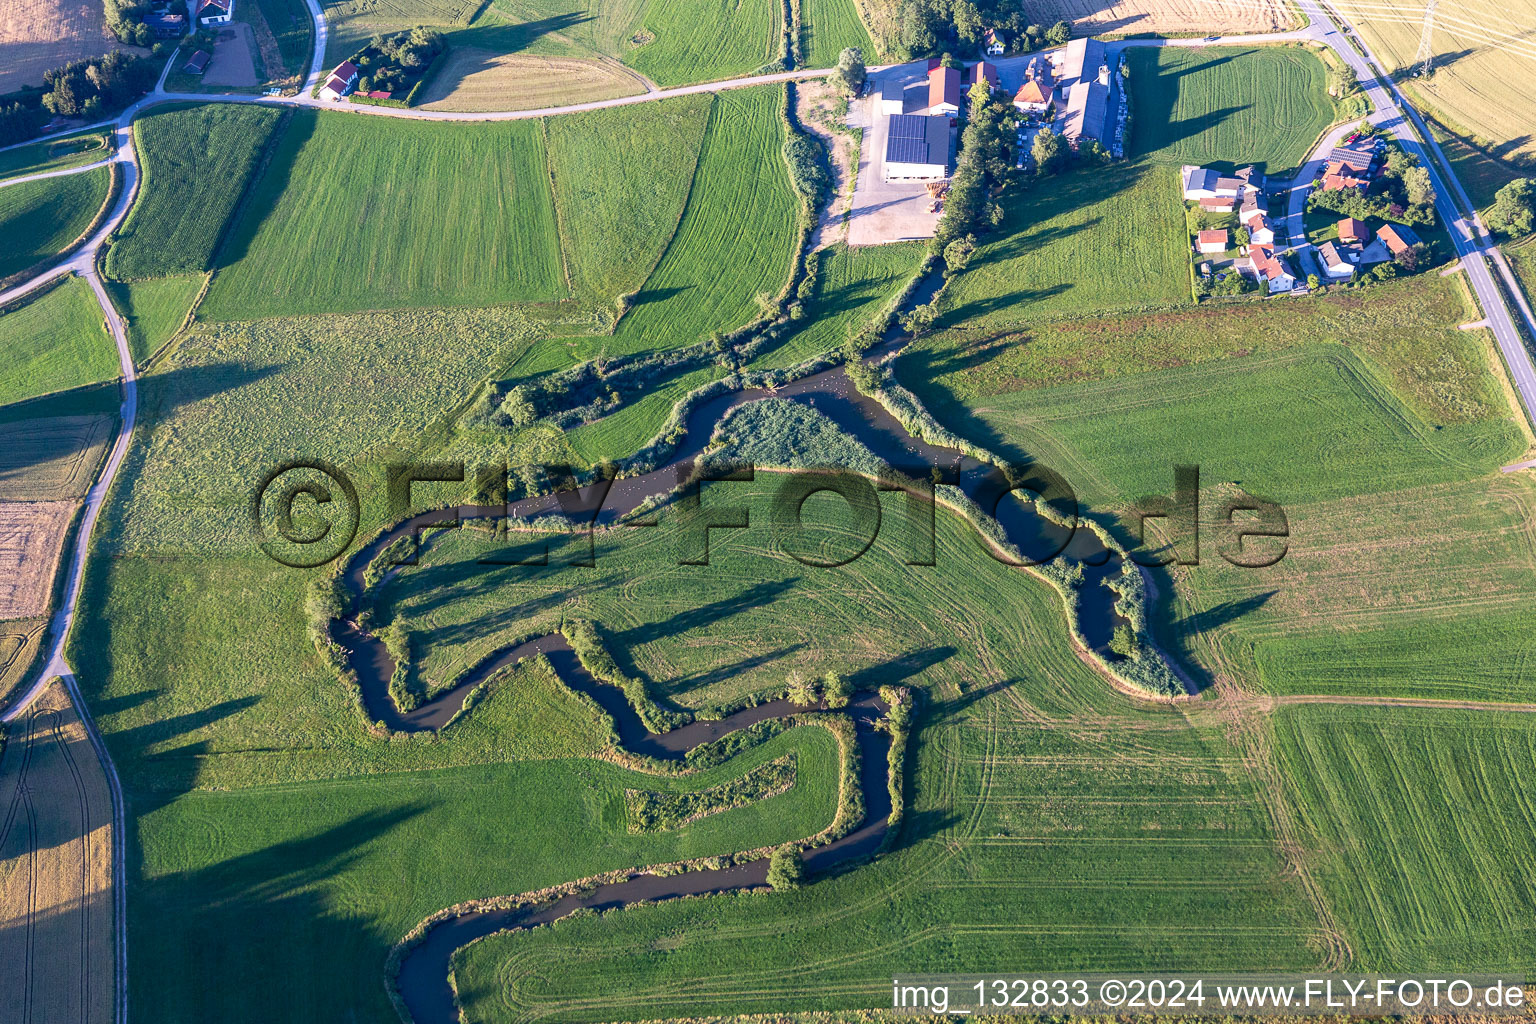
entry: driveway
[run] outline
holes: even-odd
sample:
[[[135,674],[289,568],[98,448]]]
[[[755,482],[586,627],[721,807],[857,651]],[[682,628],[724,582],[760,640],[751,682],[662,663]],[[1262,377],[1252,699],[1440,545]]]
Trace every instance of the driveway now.
[[[884,177],[884,158],[889,120],[879,112],[881,84],[890,78],[910,83],[927,77],[925,61],[871,72],[869,95],[851,102],[849,112],[849,124],[863,128],[856,183],[849,214],[848,244],[853,245],[873,245],[899,241],[928,239],[934,235],[940,214],[929,210],[932,202],[923,182],[885,182]],[[955,141],[951,138],[951,158]]]

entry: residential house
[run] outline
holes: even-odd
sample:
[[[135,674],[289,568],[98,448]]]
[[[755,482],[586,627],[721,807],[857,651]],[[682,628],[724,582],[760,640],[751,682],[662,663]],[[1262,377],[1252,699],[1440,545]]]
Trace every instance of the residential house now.
[[[1019,110],[1025,112],[1044,112],[1052,103],[1055,81],[1050,62],[1040,55],[1036,55],[1029,61],[1025,71],[1025,79],[1014,98],[1014,106]]]
[[[941,65],[930,72],[929,81],[928,111],[930,115],[958,116],[962,88],[960,70]]]
[[[1326,168],[1321,188],[1326,191],[1350,188],[1356,188],[1363,191],[1368,187],[1370,181],[1356,176],[1355,169],[1349,165],[1331,161]]]
[[[1266,181],[1265,175],[1252,165],[1235,170],[1231,176],[1244,183],[1245,187],[1256,193],[1264,191]]]
[[[985,53],[989,56],[1002,56],[1006,51],[1005,36],[993,29],[989,28],[984,31],[983,41],[985,48]]]
[[[156,38],[177,38],[184,34],[187,26],[187,17],[182,14],[160,13],[153,13],[144,17],[144,24],[150,28]]]
[[[185,64],[182,70],[188,74],[199,75],[204,72],[211,58],[210,54],[202,50],[197,50]]]
[[[1337,226],[1337,233],[1341,242],[1356,244],[1365,244],[1371,240],[1372,234],[1367,225],[1362,221],[1352,218],[1345,218],[1338,221]]]
[[[907,84],[895,76],[884,78],[881,84],[880,105],[881,114],[887,116],[896,115],[904,113],[904,101]]]
[[[1223,176],[1211,169],[1186,164],[1182,169],[1183,177],[1183,196],[1186,201],[1198,201],[1205,198],[1238,198],[1246,187],[1246,183],[1241,179],[1234,176]]]
[[[1198,235],[1198,251],[1203,254],[1217,254],[1224,253],[1229,247],[1229,232],[1224,229],[1209,229],[1200,231]]]
[[[1239,210],[1239,216],[1240,222],[1246,225],[1253,221],[1265,216],[1265,212],[1259,205],[1257,195],[1251,192],[1245,192]]]
[[[889,118],[884,165],[886,181],[923,181],[940,180],[948,176],[950,150],[951,120],[945,115],[917,115],[901,114]]]
[[[351,60],[345,60],[334,69],[319,91],[319,97],[324,100],[333,101],[340,100],[356,87],[359,76],[359,70]]]
[[[231,21],[234,4],[234,0],[198,0],[195,17],[200,24],[205,25],[227,23]]]
[[[1348,147],[1335,147],[1330,153],[1328,162],[1340,164],[1353,168],[1354,175],[1362,177],[1369,177],[1371,169],[1376,159],[1376,152],[1372,149],[1367,149]]]
[[[1319,259],[1327,276],[1331,279],[1349,278],[1355,271],[1355,264],[1346,254],[1344,248],[1334,242],[1330,241],[1318,247]]]
[[[1421,243],[1418,237],[1408,226],[1386,223],[1377,232],[1378,237],[1383,241],[1393,257],[1398,256]]]
[[[1253,246],[1250,250],[1250,264],[1255,274],[1261,281],[1266,282],[1269,294],[1293,290],[1297,286],[1297,281],[1285,257],[1277,254],[1269,246]]]
[[[1272,246],[1277,236],[1267,215],[1261,214],[1244,224],[1249,232],[1249,239],[1250,245]]]

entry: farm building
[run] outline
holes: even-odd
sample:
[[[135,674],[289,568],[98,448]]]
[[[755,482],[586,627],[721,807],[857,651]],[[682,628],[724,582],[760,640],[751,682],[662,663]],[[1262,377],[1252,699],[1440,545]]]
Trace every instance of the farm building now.
[[[1337,222],[1337,231],[1339,239],[1346,243],[1368,243],[1372,237],[1372,233],[1365,223],[1353,218],[1344,218]]]
[[[231,19],[235,0],[198,0],[196,12],[196,20],[203,25],[228,23]]]
[[[1096,139],[1116,154],[1120,153],[1123,118],[1117,114],[1112,120],[1111,111],[1118,112],[1123,101],[1119,76],[1112,74],[1105,45],[1097,39],[1081,38],[1070,41],[1064,49],[1059,65],[1058,91],[1064,95],[1064,121],[1060,133],[1075,148],[1085,139]]]
[[[1387,223],[1378,230],[1377,235],[1394,257],[1402,254],[1420,243],[1420,239],[1412,229],[1404,225],[1398,225]]]
[[[1209,229],[1198,232],[1198,251],[1203,254],[1217,254],[1225,252],[1229,246],[1229,232],[1224,229]]]
[[[993,29],[989,28],[985,30],[983,40],[985,48],[985,53],[989,56],[1002,56],[1006,51],[1005,36]]]
[[[902,114],[904,110],[904,100],[906,89],[906,84],[892,76],[882,80],[881,89],[880,112],[887,116]]]
[[[1022,112],[1044,112],[1051,104],[1055,85],[1053,73],[1050,62],[1038,54],[1029,61],[1025,71],[1025,80],[1015,95],[1013,103],[1016,108]]]
[[[351,60],[346,60],[335,68],[319,91],[319,97],[324,100],[335,101],[344,97],[356,86],[359,76],[359,70]]]
[[[988,61],[982,61],[966,68],[964,75],[964,84],[967,89],[973,86],[979,77],[985,79],[991,89],[995,90],[1000,87],[1000,82],[997,67]]]
[[[1203,211],[1212,212],[1233,212],[1235,208],[1236,198],[1232,196],[1219,196],[1215,197],[1208,197],[1200,199],[1199,204]]]
[[[1344,247],[1330,241],[1318,247],[1319,259],[1328,277],[1336,279],[1349,277],[1354,273],[1355,267],[1354,263],[1346,256]]]
[[[930,70],[928,106],[931,115],[943,115],[958,116],[961,96],[961,72],[957,69],[940,65]]]
[[[903,115],[892,116],[889,120],[885,159],[885,176],[887,181],[927,181],[944,179],[948,174],[951,128],[949,117],[941,115]]]
[[[186,63],[183,68],[184,73],[198,75],[204,72],[211,58],[210,54],[202,50],[197,50]]]

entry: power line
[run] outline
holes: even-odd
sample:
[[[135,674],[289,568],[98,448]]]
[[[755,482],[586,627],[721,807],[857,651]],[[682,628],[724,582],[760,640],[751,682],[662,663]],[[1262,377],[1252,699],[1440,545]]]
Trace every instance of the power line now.
[[[1437,0],[1427,0],[1419,45],[1414,60],[1415,74],[1429,76],[1433,71],[1433,53],[1432,38],[1435,12]]]

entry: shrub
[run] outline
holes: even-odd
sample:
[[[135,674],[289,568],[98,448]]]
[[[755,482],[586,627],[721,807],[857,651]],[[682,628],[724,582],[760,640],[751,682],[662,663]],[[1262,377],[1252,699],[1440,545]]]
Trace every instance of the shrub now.
[[[801,888],[805,877],[803,860],[799,847],[787,846],[775,850],[771,856],[767,877],[768,884],[775,890],[792,890]]]

